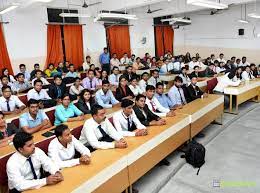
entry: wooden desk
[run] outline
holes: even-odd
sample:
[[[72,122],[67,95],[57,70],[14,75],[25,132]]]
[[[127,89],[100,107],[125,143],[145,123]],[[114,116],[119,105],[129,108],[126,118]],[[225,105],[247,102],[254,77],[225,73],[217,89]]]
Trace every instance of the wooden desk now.
[[[191,129],[190,134],[190,139],[191,139],[201,131],[213,121],[222,116],[224,109],[224,96],[216,95],[208,95],[208,97],[206,98],[201,99],[197,99],[191,102],[186,105],[181,109],[176,110],[177,115],[178,114],[184,114],[189,115],[190,119],[191,126],[190,129]]]
[[[255,97],[257,98],[257,102],[259,102],[260,94],[260,79],[258,78],[253,80],[244,82],[240,85],[237,87],[228,87],[224,89],[224,94],[229,95],[230,97],[229,113],[233,113],[233,106],[232,107],[233,102],[232,98],[234,95],[236,99],[235,103],[236,102],[235,108],[236,110],[234,113],[238,113],[238,105],[246,101],[254,98]]]
[[[136,74],[138,75],[142,75],[144,72],[148,72],[146,73],[150,74],[150,69],[145,69],[147,70],[136,70]]]
[[[125,150],[129,152],[127,156],[128,165],[129,179],[130,185],[136,181],[168,155],[175,150],[185,142],[189,139],[190,134],[190,130],[189,117],[186,115],[180,114],[174,117],[170,117],[166,118],[167,122],[167,125],[161,126],[153,126],[148,128],[149,133],[147,136],[139,137],[131,137],[127,138],[128,146],[129,147]]]
[[[173,81],[174,80],[177,75],[178,77],[178,74],[168,74],[166,75],[160,74],[160,76],[159,76],[162,81],[168,81],[166,82]]]

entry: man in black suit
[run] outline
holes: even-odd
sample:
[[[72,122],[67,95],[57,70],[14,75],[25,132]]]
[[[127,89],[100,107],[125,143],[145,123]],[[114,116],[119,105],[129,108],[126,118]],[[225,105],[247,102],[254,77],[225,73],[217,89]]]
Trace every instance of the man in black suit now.
[[[187,87],[188,97],[188,101],[190,102],[199,98],[201,98],[202,94],[204,98],[205,97],[208,95],[205,93],[204,94],[202,90],[201,92],[201,89],[196,85],[198,80],[197,79],[197,75],[196,77],[195,75],[191,77],[191,82],[189,86]]]
[[[129,81],[133,78],[139,79],[139,76],[135,73],[133,71],[133,67],[131,66],[127,66],[126,68],[126,72],[122,75],[125,77],[128,82],[131,82]]]
[[[62,96],[66,93],[67,93],[66,85],[62,82],[62,77],[58,75],[57,75],[55,76],[54,77],[54,83],[53,83],[49,86],[49,90],[48,93],[50,97],[58,102],[59,102]]]

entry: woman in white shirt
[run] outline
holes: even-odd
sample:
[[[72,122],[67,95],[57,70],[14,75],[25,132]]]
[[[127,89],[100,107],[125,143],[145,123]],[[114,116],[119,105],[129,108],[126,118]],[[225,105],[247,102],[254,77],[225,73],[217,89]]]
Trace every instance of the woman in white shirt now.
[[[226,68],[224,67],[225,65],[225,63],[221,62],[219,62],[219,66],[216,67],[216,72],[217,74],[222,73],[226,71]]]
[[[81,85],[81,81],[79,77],[75,78],[75,83],[70,87],[69,94],[71,95],[71,99],[74,100],[76,100],[82,91],[83,90],[84,90],[83,86]]]
[[[143,94],[143,92],[139,86],[137,80],[138,79],[134,77],[130,80],[130,84],[129,87],[131,91],[132,91],[135,96],[137,96],[139,94]]]
[[[187,76],[187,72],[186,67],[182,67],[181,69],[181,73],[180,73],[179,77],[181,77],[183,81],[183,85],[188,86],[189,85],[191,81],[188,75]]]
[[[250,66],[246,66],[245,70],[243,71],[241,77],[242,75],[242,81],[248,81],[253,79],[256,77],[254,77],[252,72],[251,71]]]
[[[7,68],[3,68],[2,71],[2,76],[5,75],[8,77],[9,82],[14,83],[16,81],[14,77],[15,76],[10,75],[8,69]]]

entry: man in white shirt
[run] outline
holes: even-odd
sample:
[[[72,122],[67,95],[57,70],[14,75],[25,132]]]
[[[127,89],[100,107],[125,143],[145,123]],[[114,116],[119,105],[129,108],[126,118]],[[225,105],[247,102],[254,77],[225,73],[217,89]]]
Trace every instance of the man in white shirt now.
[[[140,83],[138,83],[140,88],[142,91],[143,94],[146,90],[146,86],[148,85],[149,74],[146,72],[145,72],[141,75],[142,79],[138,82]]]
[[[247,58],[245,56],[241,58],[243,59],[242,60],[239,66],[244,66],[242,67],[250,66],[250,64],[251,63],[247,62]]]
[[[119,84],[119,76],[120,78],[119,71],[119,67],[115,66],[114,66],[112,70],[113,72],[110,76],[109,74],[109,78],[108,78],[111,85],[114,86],[118,86]]]
[[[159,77],[159,71],[156,69],[152,71],[152,75],[148,80],[148,85],[153,85],[155,87],[158,82],[162,82],[160,78]]]
[[[35,78],[32,80],[32,85],[34,85],[34,81],[38,79],[42,81],[43,83],[43,85],[49,85],[50,83],[43,77],[42,76],[42,71],[40,70],[36,70],[35,74]]]
[[[173,69],[173,63],[171,63],[171,61],[169,59],[165,58],[164,57],[163,62],[164,62],[159,71],[161,74],[169,74]]]
[[[24,74],[24,77],[26,81],[29,81],[30,79],[30,74],[27,70],[26,72],[26,68],[25,64],[21,64],[19,65],[20,73]]]
[[[146,88],[146,103],[150,111],[151,111],[156,115],[160,117],[170,117],[175,116],[175,114],[173,110],[171,110],[168,108],[163,107],[158,100],[154,95],[155,95],[155,87],[151,85],[148,85]]]
[[[13,142],[14,146],[17,151],[10,157],[7,163],[7,170],[6,168],[8,179],[8,186],[11,192],[20,192],[31,189],[37,189],[43,186],[56,184],[63,181],[63,177],[58,168],[44,152],[40,149],[35,147],[33,140],[33,135],[23,132],[19,132],[13,137]],[[40,179],[41,175],[40,171],[41,167],[45,171],[51,174],[50,176]]]
[[[224,58],[224,54],[222,52],[219,56],[219,58],[217,60],[220,62],[224,62],[222,63],[226,64],[226,60]]]
[[[89,164],[90,162],[90,158],[91,154],[88,148],[87,148],[71,134],[71,132],[67,125],[61,124],[55,128],[55,134],[56,138],[53,139],[50,143],[48,147],[48,154],[51,159],[60,167],[58,168],[63,168],[70,167],[81,164]],[[80,158],[74,158],[76,153],[76,151],[80,153]]]
[[[241,75],[242,77],[243,82],[244,81],[248,81],[254,79],[255,78],[250,68],[250,66],[246,66],[244,71],[243,71]]]
[[[139,121],[134,112],[133,109],[134,102],[128,99],[124,99],[121,104],[122,110],[121,110],[113,115],[113,123],[117,131],[121,133],[124,136],[143,136],[148,134],[146,127]]]
[[[215,59],[215,55],[213,54],[212,53],[210,57],[211,59],[211,63],[215,63],[213,62],[217,59]]]
[[[106,113],[104,108],[102,106],[98,105],[94,105],[92,108],[91,112],[92,116],[92,119],[88,119],[85,123],[81,132],[80,140],[84,145],[89,146],[94,149],[101,149],[120,148],[125,148],[127,147],[127,143],[121,134],[117,131],[106,117]]]
[[[189,64],[189,70],[193,70],[195,66],[199,66],[198,62],[196,58],[197,57],[192,57],[192,60]]]
[[[117,55],[118,54],[114,53],[112,55],[111,61],[110,59],[111,68],[115,67],[119,67],[120,63],[121,62],[117,59]]]
[[[127,53],[124,53],[123,57],[120,59],[120,63],[124,65],[128,65],[129,63],[129,59]]]
[[[91,63],[91,58],[88,54],[88,56],[86,56],[86,60],[83,64],[83,71],[87,71],[90,67]]]
[[[0,98],[0,111],[2,111],[5,115],[12,114],[18,114],[22,112],[26,107],[23,103],[17,96],[13,95],[12,94],[11,87],[9,86],[3,86],[2,89],[3,96],[1,97]]]

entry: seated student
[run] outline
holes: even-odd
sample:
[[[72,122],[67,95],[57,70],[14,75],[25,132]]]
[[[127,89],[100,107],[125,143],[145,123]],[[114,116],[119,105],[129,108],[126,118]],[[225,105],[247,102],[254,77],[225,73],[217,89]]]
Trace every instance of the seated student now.
[[[139,57],[137,57],[136,60],[132,65],[134,71],[142,69],[145,69],[146,68],[144,64],[142,63],[141,62],[141,58]]]
[[[2,88],[5,86],[10,86],[12,92],[13,94],[13,84],[10,82],[9,81],[7,76],[6,75],[2,75],[4,76],[1,76],[0,91],[0,95],[1,97],[3,93],[2,92]]]
[[[226,109],[229,105],[229,96],[224,94],[224,88],[228,87],[229,86],[240,86],[238,85],[242,82],[239,80],[234,80],[234,78],[236,74],[236,70],[232,70],[231,72],[226,74],[218,79],[218,82],[216,86],[213,90],[214,94],[217,94],[224,95],[224,96],[224,104]]]
[[[169,59],[165,58],[163,60],[163,64],[162,65],[159,69],[159,73],[162,74],[167,74],[171,73],[171,72],[173,69],[173,65]]]
[[[55,100],[56,100],[57,104],[58,103],[62,102],[60,101],[63,94],[65,94],[67,91],[66,86],[62,81],[62,77],[58,75],[54,76],[54,82],[49,86],[49,90],[48,93],[51,98]]]
[[[204,76],[202,74],[199,70],[199,66],[194,66],[193,70],[194,70],[190,75],[189,74],[190,78],[194,76],[200,77]]]
[[[95,67],[96,69],[95,64],[91,64],[89,70],[91,70],[95,71]]]
[[[108,79],[110,83],[110,85],[114,86],[118,86],[119,84],[119,76],[120,78],[119,72],[119,68],[116,66],[115,65],[112,69],[113,73],[111,75],[110,74]]]
[[[40,70],[36,70],[35,73],[35,77],[32,81],[32,85],[34,85],[34,81],[37,80],[37,79],[42,81],[43,83],[43,85],[49,85],[50,83],[43,77],[42,76],[42,71]]]
[[[187,104],[185,97],[184,92],[182,88],[182,84],[183,82],[181,77],[177,76],[176,76],[174,80],[174,84],[170,89],[168,93],[168,96],[175,107],[180,108],[184,105]]]
[[[56,68],[55,68],[53,63],[51,63],[47,66],[49,67],[45,70],[45,75],[46,73],[47,77],[54,77],[56,75],[61,75],[60,72],[58,72]]]
[[[78,73],[76,71],[75,73],[74,64],[70,64],[69,67],[69,72],[66,72],[68,73],[64,76],[67,78],[74,78],[78,77]]]
[[[190,102],[199,98],[201,98],[202,94],[205,98],[207,95],[205,92],[204,94],[202,90],[201,92],[201,89],[196,85],[198,80],[196,76],[193,76],[191,79],[191,84],[187,87],[188,97],[189,95],[188,101]]]
[[[6,123],[4,119],[4,113],[0,111],[0,147],[3,147],[9,145],[10,142],[12,142],[14,135],[20,130],[12,123]]]
[[[133,67],[131,66],[127,66],[126,68],[126,72],[124,73],[123,74],[127,80],[128,81],[130,82],[131,79],[134,78],[138,79],[138,75],[137,74],[133,72]]]
[[[181,77],[183,81],[183,85],[186,86],[188,86],[189,85],[191,81],[189,75],[188,77],[186,67],[182,67],[181,70],[181,74],[180,72],[179,77]],[[194,72],[195,74],[195,72],[194,70],[191,74]],[[198,75],[200,75],[199,72]]]
[[[181,68],[183,64],[182,63],[182,57],[177,57],[177,55],[174,59],[174,57],[172,58],[173,70],[172,72],[175,74],[179,74],[181,72]]]
[[[233,81],[242,80],[242,76],[243,68],[241,65],[240,67],[238,67],[232,70],[236,71],[235,72],[235,75],[233,79]]]
[[[13,91],[16,93],[21,93],[27,90],[32,87],[30,83],[26,80],[25,81],[24,74],[20,73],[19,72],[16,76],[17,81],[13,83]]]
[[[10,75],[8,69],[7,68],[3,68],[2,71],[2,75],[0,76],[7,76],[10,83],[11,82],[12,83],[16,81],[13,75]]]
[[[102,89],[98,90],[95,94],[95,98],[97,103],[101,106],[105,108],[112,108],[112,106],[117,105],[119,102],[114,96],[112,92],[109,88],[110,88],[110,85],[108,81],[107,80],[103,80],[102,83]]]
[[[226,72],[225,63],[221,62],[219,62],[219,66],[216,67],[216,72],[217,74]]]
[[[86,121],[81,132],[80,141],[91,150],[100,149],[121,148],[125,148],[127,147],[127,143],[121,134],[117,131],[106,117],[106,113],[104,108],[102,106],[98,105],[94,105],[91,110],[92,118],[87,120]]]
[[[155,87],[158,82],[162,82],[160,78],[159,77],[159,71],[156,69],[152,71],[152,76],[148,79],[147,83],[148,81],[148,85],[151,85]]]
[[[110,60],[110,64],[112,69],[115,67],[119,67],[120,63],[119,58],[118,60],[117,55],[118,54],[114,53],[113,52],[112,57]]]
[[[129,87],[132,92],[134,95],[135,96],[137,96],[139,94],[143,94],[144,93],[139,86],[136,78],[134,76],[131,80],[130,78],[130,83]]]
[[[235,63],[235,67],[240,67],[241,59],[237,58]],[[242,66],[241,65],[241,67],[242,67]]]
[[[54,162],[54,163],[58,165],[60,169],[75,166],[81,164],[89,164],[90,162],[90,158],[91,154],[88,148],[87,148],[78,140],[72,135],[70,130],[68,126],[63,124],[62,124],[58,126],[57,125],[54,131],[55,133],[56,138],[53,139],[50,143],[48,147],[48,155]],[[75,158],[76,152],[80,153],[80,158]]]
[[[0,97],[0,111],[2,111],[5,115],[14,114],[18,114],[22,112],[26,107],[24,104],[17,96],[13,95],[12,94],[11,87],[9,86],[4,86],[3,88],[2,86],[2,91],[3,95],[4,96]]]
[[[9,159],[7,163],[6,168],[8,179],[8,186],[11,193],[16,193],[25,191],[31,189],[38,189],[43,186],[56,184],[63,181],[63,177],[58,168],[44,152],[40,148],[35,147],[32,135],[24,132],[18,132],[13,139],[13,144],[16,150],[16,151]],[[49,177],[41,178],[41,168],[46,172],[50,173]]]
[[[119,83],[120,81],[118,88],[117,87],[115,97],[118,101],[122,101],[124,99],[133,99],[135,96],[131,90],[128,86],[127,83],[128,83],[126,79],[122,74],[119,79]]]
[[[136,116],[133,110],[133,108],[134,102],[128,99],[124,99],[121,104],[122,110],[121,110],[113,115],[113,123],[117,131],[121,133],[124,136],[143,136],[148,134],[148,132],[146,128],[139,120]]]
[[[25,64],[20,64],[19,67],[20,71],[17,75],[20,73],[22,73],[24,75],[24,79],[27,81],[31,80],[30,79],[30,74],[27,70],[26,72],[26,68]]]
[[[64,94],[61,99],[62,99],[61,104],[56,107],[55,114],[55,120],[54,125],[56,126],[61,124],[62,123],[67,122],[80,121],[84,120],[84,113],[81,111],[72,103],[71,102],[70,98],[68,94]]]
[[[257,78],[259,74],[258,75],[258,71],[256,65],[253,63],[250,64],[250,69],[254,77]]]
[[[34,69],[30,74],[30,80],[33,80],[34,79],[36,75],[36,71],[39,70],[40,70],[40,66],[37,62],[35,65],[34,63]],[[44,73],[42,75],[44,78]]]
[[[169,98],[165,93],[164,95],[164,87],[163,83],[160,82],[156,84],[156,91],[155,95],[154,95],[162,106],[167,109],[174,109],[174,105],[173,104]]]
[[[227,60],[225,66],[224,64],[225,72],[226,73],[232,71],[230,70],[234,68],[233,64],[231,64],[231,60]]]
[[[92,69],[88,70],[88,75],[87,77],[83,79],[82,84],[85,89],[90,89],[88,90],[94,91],[98,89],[98,84],[99,86],[98,80],[95,76],[94,70],[90,70]]]
[[[70,87],[69,93],[71,97],[72,100],[77,100],[78,97],[82,91],[83,90],[84,90],[83,86],[81,86],[81,81],[79,77],[76,77],[75,80],[74,84]]]
[[[19,122],[20,128],[24,131],[28,133],[34,133],[51,127],[52,125],[48,117],[43,110],[39,110],[39,101],[38,101],[34,99],[30,99],[28,102],[28,112],[22,114],[19,118]]]
[[[163,107],[158,100],[154,95],[155,95],[155,87],[151,85],[148,85],[146,88],[146,103],[150,111],[151,111],[158,116],[163,117],[168,116],[166,117],[170,117],[175,116],[175,115],[174,111],[173,111],[168,108]]]
[[[244,56],[243,55],[241,62],[238,66],[247,67],[245,66],[250,66],[250,63],[248,62],[246,57]]]
[[[212,53],[210,57],[211,59],[211,63],[215,63],[213,62],[217,59],[215,59],[215,55],[213,54]]]
[[[251,72],[250,66],[246,66],[244,71],[242,73],[242,81],[247,81],[251,80],[255,78],[253,75],[252,70]]]
[[[64,71],[65,67],[63,63],[64,62],[61,62],[57,65],[59,66],[55,69],[60,73],[60,75],[66,74],[65,69]]]
[[[63,69],[63,73],[65,73],[65,74],[69,72],[69,68],[70,62],[69,61],[65,61],[64,64]]]
[[[141,76],[142,79],[140,80],[138,84],[143,93],[146,92],[146,87],[148,84],[149,74],[146,72],[144,72]]]
[[[150,126],[159,125],[157,126],[165,125],[166,123],[166,121],[155,114],[151,111],[149,109],[146,103],[146,96],[140,94],[136,96],[135,104],[133,108],[134,111],[137,117],[142,124],[146,126]]]
[[[127,53],[124,53],[123,57],[120,59],[120,63],[124,65],[128,65],[129,63],[129,59]]]
[[[95,104],[95,99],[92,97],[91,92],[90,90],[86,89],[85,89],[81,92],[80,97],[77,103],[76,104],[76,105],[80,111],[81,110],[84,114],[90,114],[91,112],[91,106]]]
[[[37,79],[37,80],[34,81],[34,88],[30,90],[27,94],[27,98],[28,100],[32,99],[39,100],[41,109],[42,108],[48,108],[56,105],[56,101],[50,97],[45,89],[42,89],[43,84],[42,81]]]
[[[106,70],[102,70],[101,73],[101,78],[100,76],[101,84],[102,86],[102,81],[104,80],[108,80],[108,75]]]
[[[83,66],[83,71],[85,71],[89,70],[91,63],[91,58],[88,54],[88,56],[86,56],[86,61],[84,62],[82,68]]]
[[[220,62],[224,62],[222,63],[226,64],[226,60],[224,58],[224,54],[222,52],[219,56],[219,58],[217,60]]]
[[[214,67],[215,69],[214,63],[210,63],[210,65],[206,68],[205,73],[205,77],[211,77],[216,76],[216,72],[214,72]]]
[[[129,59],[129,65],[133,65],[134,64],[136,59],[136,55],[134,54],[133,53]]]
[[[197,59],[195,58],[197,57],[192,57],[192,61],[188,64],[189,66],[189,70],[195,69],[194,68],[195,66],[199,66],[198,63]]]

